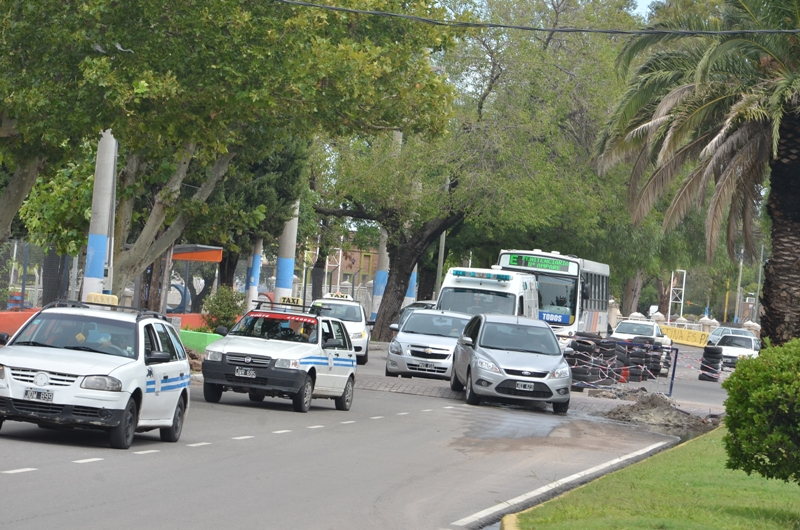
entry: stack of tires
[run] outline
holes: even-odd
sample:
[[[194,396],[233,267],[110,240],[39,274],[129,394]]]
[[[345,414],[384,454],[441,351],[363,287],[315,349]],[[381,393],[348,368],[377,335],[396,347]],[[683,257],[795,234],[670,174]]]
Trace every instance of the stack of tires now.
[[[602,364],[602,360],[595,357],[597,350],[597,346],[593,341],[585,339],[580,339],[571,341],[570,346],[574,351],[569,354],[565,354],[565,359],[571,368],[573,382],[595,382],[601,379],[600,374]]]
[[[630,365],[628,369],[629,374],[628,381],[631,382],[640,382],[648,379],[648,353],[646,349],[637,346],[631,349],[628,354]]]
[[[722,360],[722,348],[717,346],[705,346],[704,349],[700,367],[701,372],[699,375],[699,380],[706,381],[718,382],[720,377]]]
[[[626,368],[631,364],[626,349],[623,345],[613,341],[607,340],[601,340],[597,345],[599,353],[606,365],[605,378],[618,382],[627,382],[627,372]]]

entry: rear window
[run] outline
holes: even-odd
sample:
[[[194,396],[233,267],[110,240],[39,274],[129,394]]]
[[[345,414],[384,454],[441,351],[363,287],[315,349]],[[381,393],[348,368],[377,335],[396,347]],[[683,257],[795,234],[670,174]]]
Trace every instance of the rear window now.
[[[311,308],[311,313],[318,315],[326,316],[335,318],[349,322],[362,322],[362,311],[360,305],[350,304],[332,303],[326,300],[325,302],[315,302]]]
[[[652,324],[628,322],[624,322],[619,324],[614,333],[634,334],[632,335],[654,336],[654,329]]]

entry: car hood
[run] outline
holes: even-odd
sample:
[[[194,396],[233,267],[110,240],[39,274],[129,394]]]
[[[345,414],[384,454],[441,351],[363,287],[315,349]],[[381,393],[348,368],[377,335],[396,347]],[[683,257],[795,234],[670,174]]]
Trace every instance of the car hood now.
[[[410,333],[399,333],[394,340],[405,346],[413,346],[428,347],[436,349],[443,349],[453,351],[458,340],[458,337],[444,337],[436,335],[429,335]]]
[[[737,347],[731,346],[719,346],[722,350],[723,356],[734,357],[754,357],[758,355],[757,351],[746,348]]]
[[[235,353],[282,358],[297,359],[308,355],[312,353],[321,351],[319,345],[313,344],[296,343],[285,341],[265,339],[254,337],[232,336],[227,336],[211,344],[207,347],[215,351],[220,351],[225,354],[230,353]]]
[[[109,374],[119,367],[136,362],[134,359],[97,353],[55,348],[28,346],[17,346],[11,345],[0,349],[0,364],[11,367],[62,373],[82,376],[89,375],[105,375]]]
[[[614,333],[609,336],[610,339],[623,340],[627,341],[635,338],[636,337],[647,337],[654,340],[657,343],[667,345],[671,345],[671,339],[668,337],[655,337],[651,335],[639,335],[624,333]]]
[[[521,352],[510,350],[481,349],[482,354],[494,362],[500,368],[504,370],[522,370],[547,372],[551,372],[556,369],[561,365],[563,359],[563,355],[550,355]]]

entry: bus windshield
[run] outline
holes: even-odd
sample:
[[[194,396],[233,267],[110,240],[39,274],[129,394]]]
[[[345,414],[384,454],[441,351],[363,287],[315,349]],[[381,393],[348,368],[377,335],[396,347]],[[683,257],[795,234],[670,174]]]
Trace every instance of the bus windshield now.
[[[552,323],[568,325],[573,324],[575,319],[577,278],[566,278],[556,277],[538,274],[539,292],[539,305],[540,319]]]
[[[453,311],[475,315],[485,313],[506,314],[511,315],[515,314],[516,298],[514,294],[510,293],[464,288],[443,288],[439,300],[438,309]]]

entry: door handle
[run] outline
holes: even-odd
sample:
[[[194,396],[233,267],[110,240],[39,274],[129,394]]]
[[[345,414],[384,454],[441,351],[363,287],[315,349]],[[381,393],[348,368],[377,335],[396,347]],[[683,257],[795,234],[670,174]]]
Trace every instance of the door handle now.
[[[163,377],[163,380],[167,380],[169,378],[167,374],[166,373]]]
[[[353,356],[353,354],[347,354],[349,355],[347,356],[352,358]]]
[[[335,357],[339,357],[339,354],[337,353],[334,354]]]

